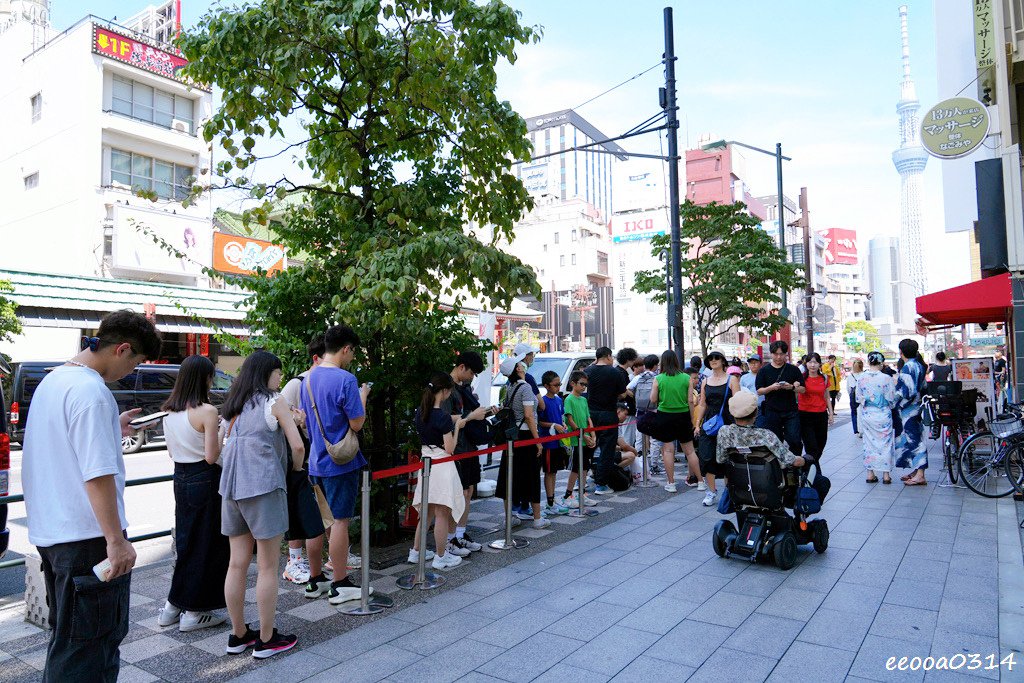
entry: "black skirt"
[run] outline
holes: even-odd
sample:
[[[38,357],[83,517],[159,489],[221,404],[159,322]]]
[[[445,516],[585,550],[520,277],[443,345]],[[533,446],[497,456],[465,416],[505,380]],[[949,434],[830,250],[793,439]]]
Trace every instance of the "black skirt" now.
[[[529,446],[515,447],[513,451],[512,502],[540,503],[540,463],[537,446]],[[495,496],[504,500],[506,494],[507,466],[508,453],[503,453],[501,464],[497,480]],[[530,439],[531,435],[526,432],[520,432],[520,440]]]
[[[207,611],[225,608],[224,583],[230,555],[229,541],[221,532],[221,497],[218,492],[222,467],[201,461],[197,463],[175,463],[173,486],[175,501],[175,544],[177,556],[167,601],[177,608],[189,611]]]

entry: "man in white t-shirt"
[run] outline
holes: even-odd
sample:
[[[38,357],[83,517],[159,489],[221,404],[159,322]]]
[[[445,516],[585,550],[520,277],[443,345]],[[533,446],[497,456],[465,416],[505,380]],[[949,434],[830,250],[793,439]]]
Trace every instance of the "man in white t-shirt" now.
[[[144,315],[125,310],[109,314],[102,322],[96,337],[86,338],[83,351],[45,376],[33,395],[31,420],[27,423],[23,449],[23,485],[30,542],[36,545],[41,556],[48,598],[51,633],[43,676],[43,681],[98,680],[116,682],[119,670],[119,644],[127,633],[131,573],[137,553],[127,539],[123,495],[126,474],[120,439],[134,432],[128,422],[139,413],[138,409],[119,414],[116,401],[105,383],[118,381],[133,372],[141,361],[159,358],[161,339],[153,324]],[[93,571],[93,567],[108,559],[110,566],[100,581]]]

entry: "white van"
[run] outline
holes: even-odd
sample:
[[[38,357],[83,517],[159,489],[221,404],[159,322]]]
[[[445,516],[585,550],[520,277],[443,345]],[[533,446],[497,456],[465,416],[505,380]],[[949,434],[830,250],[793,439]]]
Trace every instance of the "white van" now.
[[[548,371],[554,371],[558,373],[562,382],[562,394],[567,391],[568,381],[573,372],[580,371],[595,362],[595,351],[583,351],[581,352],[568,352],[536,353],[533,364],[526,370],[536,381],[539,388],[543,391],[541,378]],[[501,394],[507,382],[507,376],[499,374],[493,379],[491,397],[492,405],[500,405]]]

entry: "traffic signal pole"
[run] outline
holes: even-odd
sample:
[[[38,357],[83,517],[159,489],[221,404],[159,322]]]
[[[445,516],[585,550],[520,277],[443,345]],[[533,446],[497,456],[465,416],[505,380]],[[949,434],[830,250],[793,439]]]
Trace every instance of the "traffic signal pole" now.
[[[671,324],[670,335],[675,339],[675,350],[681,366],[684,366],[684,346],[682,316],[681,237],[680,221],[678,127],[674,45],[673,12],[672,7],[665,7],[664,14],[665,49],[664,55],[665,73],[665,90],[664,107],[666,115],[666,126],[668,155],[671,251],[672,290],[666,294]]]

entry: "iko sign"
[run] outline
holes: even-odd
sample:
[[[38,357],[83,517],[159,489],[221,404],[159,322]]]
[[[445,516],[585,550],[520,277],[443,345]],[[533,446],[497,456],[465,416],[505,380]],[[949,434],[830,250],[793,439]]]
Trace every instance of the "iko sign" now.
[[[213,236],[213,268],[221,272],[245,275],[254,274],[258,268],[270,274],[283,270],[285,263],[285,248],[267,241],[217,232]]]
[[[963,97],[955,97],[939,103],[924,113],[921,120],[921,141],[928,153],[939,158],[950,159],[968,155],[980,146],[986,138],[989,129],[990,119],[986,106],[974,99]]]
[[[847,265],[854,265],[858,264],[857,233],[853,230],[834,228],[819,233],[825,238],[825,257],[826,265],[840,264]]]
[[[181,56],[133,39],[111,30],[94,25],[92,52],[177,81],[185,82],[180,73],[181,69],[189,62]]]
[[[613,243],[641,240],[647,240],[656,235],[665,235],[668,230],[668,219],[665,210],[656,210],[625,214],[620,214],[612,217],[611,228]]]

